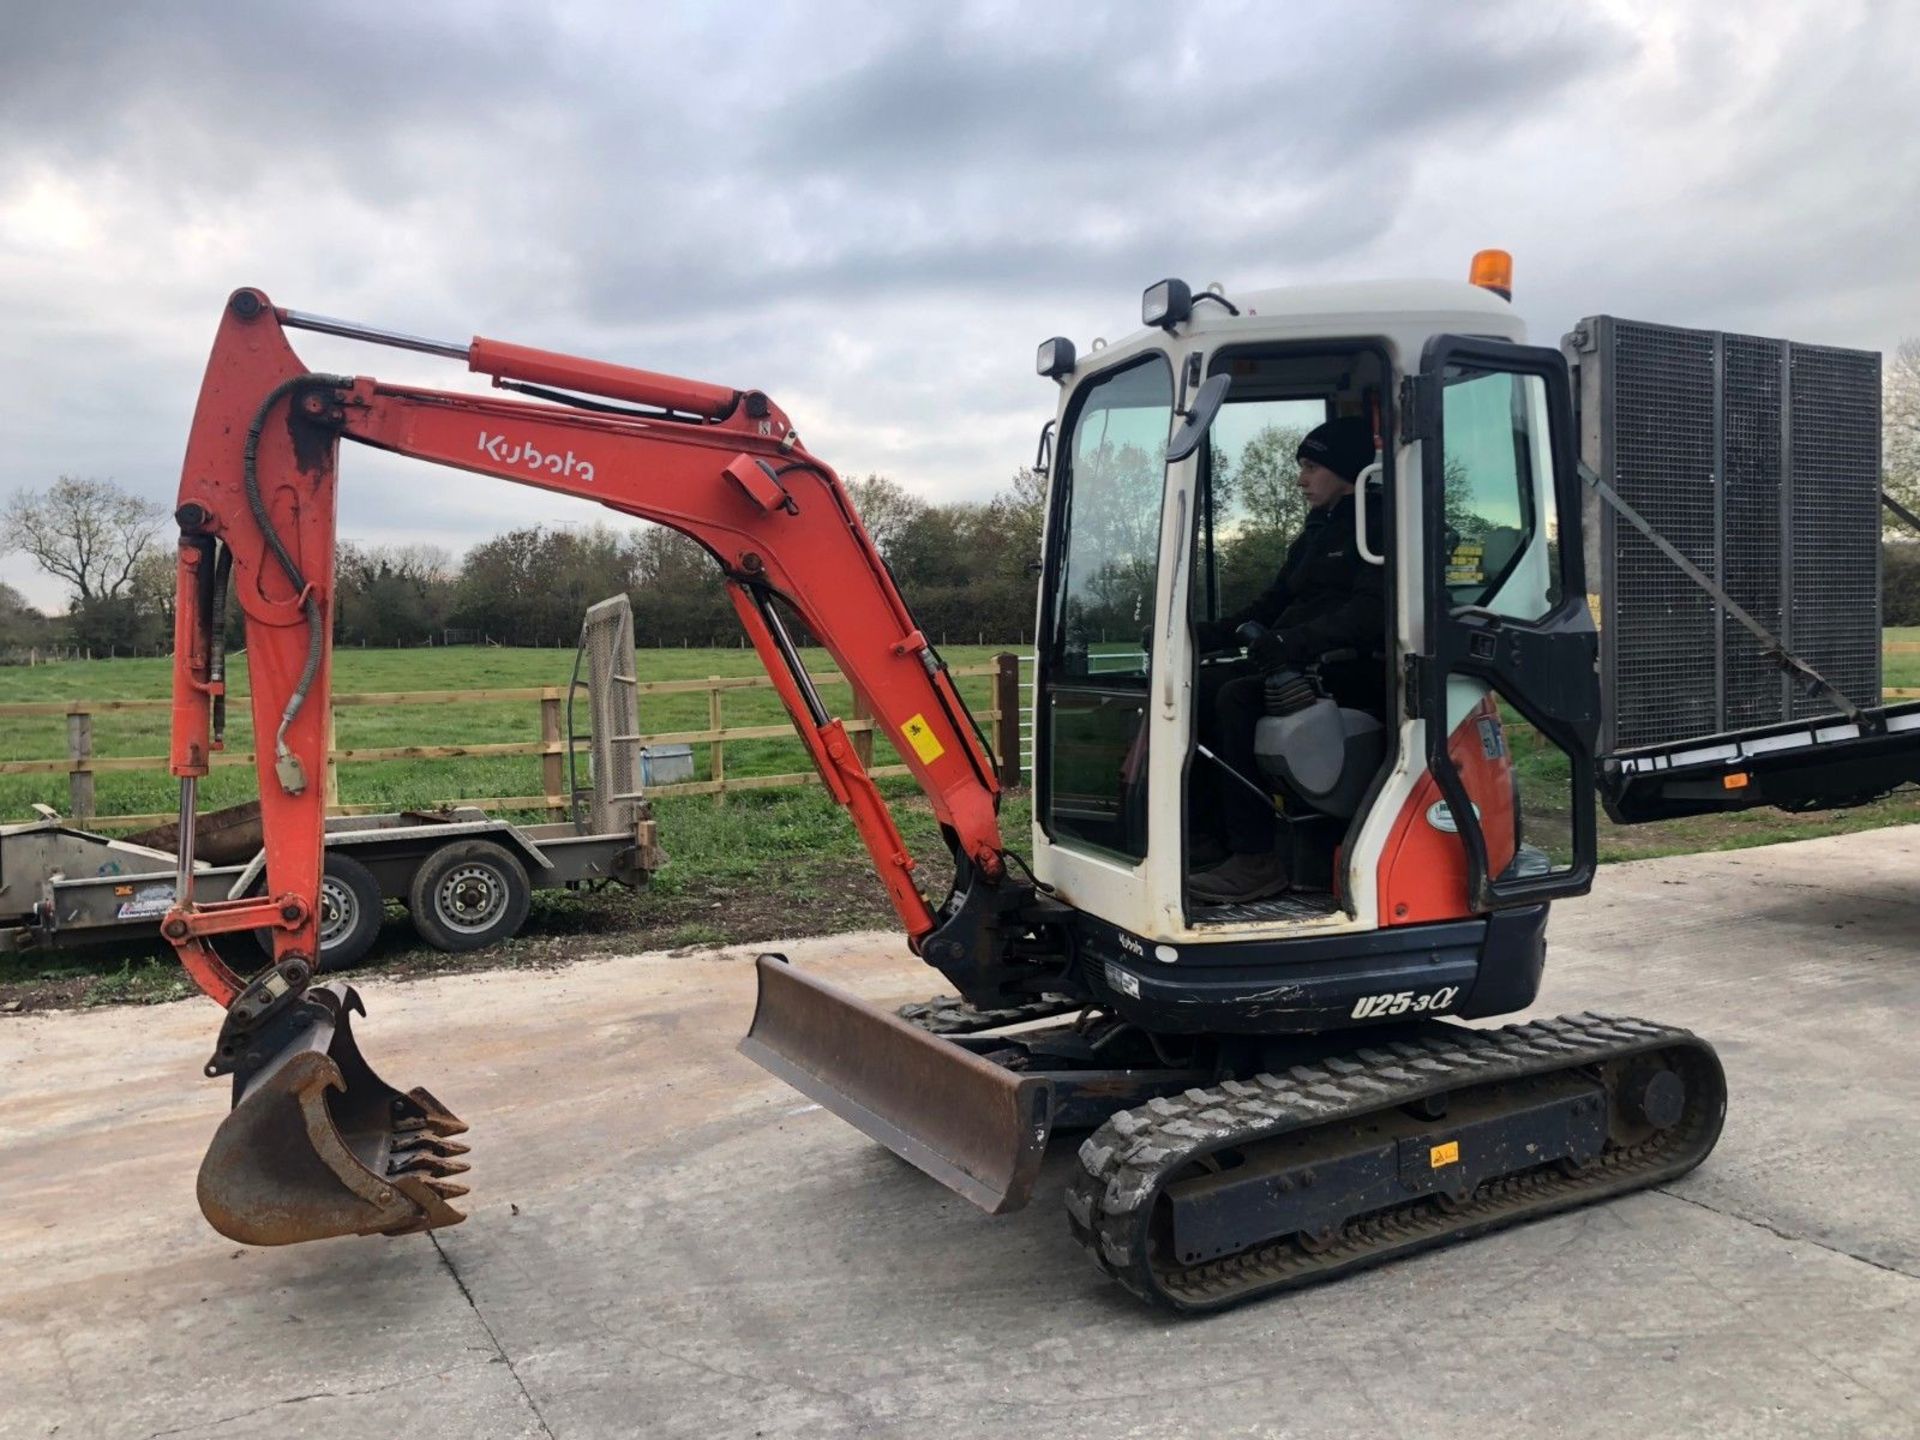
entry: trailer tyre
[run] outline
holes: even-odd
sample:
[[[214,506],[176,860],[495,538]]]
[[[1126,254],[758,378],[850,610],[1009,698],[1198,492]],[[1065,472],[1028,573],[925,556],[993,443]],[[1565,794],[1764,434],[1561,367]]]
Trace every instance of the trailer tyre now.
[[[489,841],[473,839],[450,842],[431,853],[417,870],[409,889],[409,906],[414,927],[425,941],[444,952],[463,952],[482,948],[517,934],[529,913],[531,889],[523,864],[508,849]]]
[[[384,917],[384,902],[377,880],[364,865],[342,852],[326,851],[319,904],[320,955],[317,970],[323,974],[349,969],[365,956],[378,936]],[[271,957],[273,949],[273,931],[263,929],[252,932],[261,950]],[[252,893],[264,893],[264,875],[252,888]]]

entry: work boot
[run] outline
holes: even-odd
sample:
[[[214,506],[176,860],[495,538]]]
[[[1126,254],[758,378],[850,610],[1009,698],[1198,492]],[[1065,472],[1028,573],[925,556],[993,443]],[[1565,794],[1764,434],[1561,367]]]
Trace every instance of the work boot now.
[[[1217,866],[1229,858],[1232,853],[1223,842],[1211,834],[1189,835],[1186,856],[1188,868],[1196,872]]]
[[[1289,887],[1289,877],[1285,864],[1275,852],[1234,855],[1222,864],[1194,875],[1190,882],[1190,891],[1195,899],[1211,904],[1240,904],[1268,898],[1285,892]]]

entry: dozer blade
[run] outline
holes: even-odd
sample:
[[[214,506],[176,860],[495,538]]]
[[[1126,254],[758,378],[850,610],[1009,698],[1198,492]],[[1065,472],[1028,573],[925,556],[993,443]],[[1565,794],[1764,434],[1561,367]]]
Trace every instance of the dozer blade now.
[[[1051,1127],[1052,1087],[1046,1079],[1018,1075],[792,967],[779,955],[762,955],[757,962],[759,1002],[740,1051],[802,1093],[992,1215],[1017,1210],[1029,1200]]]
[[[470,1168],[459,1158],[469,1148],[448,1138],[468,1128],[422,1088],[403,1093],[381,1080],[362,1057],[351,1033],[350,1012],[366,1013],[356,991],[343,984],[313,987],[299,1003],[312,1013],[311,1022],[255,1070],[236,1078],[234,1106],[215,1134],[200,1169],[197,1189],[202,1212],[218,1232],[243,1244],[278,1245],[352,1234],[402,1234],[454,1224],[466,1217],[447,1203],[467,1190],[446,1178]]]

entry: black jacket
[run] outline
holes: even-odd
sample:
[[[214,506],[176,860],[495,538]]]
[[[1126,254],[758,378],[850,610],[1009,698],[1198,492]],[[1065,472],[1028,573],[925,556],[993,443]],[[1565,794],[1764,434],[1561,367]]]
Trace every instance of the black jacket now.
[[[1337,650],[1353,650],[1361,657],[1373,657],[1383,652],[1386,622],[1384,568],[1366,563],[1354,543],[1354,496],[1346,495],[1329,508],[1310,512],[1298,537],[1290,547],[1275,582],[1236,614],[1197,627],[1197,638],[1206,650],[1230,645],[1237,626],[1252,620],[1277,632],[1289,663],[1307,664]],[[1377,502],[1369,506],[1369,539],[1377,551],[1380,531]]]

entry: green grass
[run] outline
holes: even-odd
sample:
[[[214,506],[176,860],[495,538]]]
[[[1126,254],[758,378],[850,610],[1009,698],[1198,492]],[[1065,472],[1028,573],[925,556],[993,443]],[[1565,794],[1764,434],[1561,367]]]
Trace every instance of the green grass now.
[[[552,964],[576,954],[736,943],[894,922],[849,820],[818,785],[711,797],[660,797],[654,807],[671,863],[638,895],[540,892],[524,936],[473,961],[422,950],[395,916],[374,957],[375,967],[409,974],[467,965]],[[1599,849],[1602,862],[1746,847],[1920,821],[1920,795],[1905,792],[1856,809],[1792,816],[1768,808],[1625,828],[1600,820]],[[336,657],[335,688],[338,693],[564,686],[573,667],[571,650],[457,648],[431,651],[343,651]],[[27,1003],[103,1004],[171,998],[187,990],[170,952],[156,942],[83,954],[0,955],[0,993],[28,996]],[[396,808],[434,805],[464,797],[537,794],[543,789],[537,756],[381,762],[341,767],[342,801]],[[339,710],[338,739],[343,747],[480,743],[538,739],[538,706],[527,701]],[[0,669],[0,702],[166,697],[171,673],[165,660],[113,660]],[[930,897],[944,894],[947,858],[930,807],[910,781],[881,781]],[[1530,748],[1531,736],[1515,723],[1511,742],[1534,821],[1564,824],[1565,761]],[[641,650],[639,678],[661,680],[762,673],[750,650]],[[176,783],[161,771],[97,775],[98,808],[103,815],[171,811]],[[94,717],[96,755],[164,755],[167,713],[157,710]],[[65,721],[55,717],[0,720],[0,755],[17,759],[65,756]],[[808,771],[798,739],[728,743],[725,770],[735,776]],[[0,818],[25,818],[31,801],[67,808],[66,776],[0,776]],[[708,722],[706,694],[642,697],[643,731],[703,729]],[[771,690],[727,692],[723,714],[728,726],[773,724],[785,718]],[[202,789],[205,810],[252,797],[250,769],[218,769]],[[1026,852],[1031,807],[1024,790],[1007,796],[1001,827],[1012,848]],[[1888,654],[1886,685],[1920,688],[1920,654]],[[945,653],[955,667],[985,663],[996,647],[953,647]],[[960,682],[971,705],[989,708],[988,680]],[[231,746],[251,748],[244,707],[236,707]],[[1920,642],[1920,627],[1887,630],[1888,641]],[[848,698],[843,687],[825,692],[829,706],[844,714]],[[815,672],[833,668],[823,651],[805,656]],[[235,657],[234,689],[245,690],[244,657]],[[696,747],[697,775],[709,774],[704,747]],[[895,758],[878,743],[876,763]]]
[[[1920,688],[1920,652],[1901,653],[1889,651],[1883,655],[1883,684],[1890,688]],[[1896,642],[1920,646],[1920,626],[1914,627],[1887,627],[1883,632],[1883,641],[1889,644]]]
[[[335,693],[470,690],[565,686],[573,670],[572,650],[455,647],[451,649],[336,652]],[[543,794],[540,758],[530,756],[370,762],[340,766],[341,803],[398,809],[437,805],[458,799]],[[538,702],[530,701],[342,708],[335,713],[340,748],[483,744],[540,739]],[[0,702],[167,698],[171,681],[171,661],[160,659],[69,661],[0,669]],[[640,650],[637,671],[644,682],[763,674],[755,653],[746,649]],[[177,782],[162,770],[95,773],[96,813],[104,816],[168,812],[177,804]],[[93,753],[99,757],[165,755],[168,749],[167,711],[104,712],[93,717]],[[728,742],[724,748],[726,774],[736,777],[810,771],[811,765],[798,738]],[[52,717],[0,718],[0,754],[15,761],[66,756],[66,721]],[[0,776],[0,818],[24,818],[36,802],[68,810],[68,780],[64,774]],[[642,697],[642,729],[649,734],[709,727],[708,695],[697,693]],[[777,724],[787,717],[772,689],[725,692],[722,715],[728,727]],[[253,798],[255,781],[248,766],[216,768],[200,786],[203,811]],[[252,726],[244,703],[231,706],[227,747],[240,752],[252,749]],[[956,646],[942,652],[956,669],[988,662],[997,646]],[[976,711],[990,709],[990,679],[960,679],[961,692]],[[851,697],[844,685],[822,688],[829,706],[845,714]],[[810,670],[827,674],[835,668],[823,650],[803,655]],[[230,665],[230,689],[246,691],[244,655]],[[710,750],[695,746],[696,778],[710,778]],[[886,741],[875,745],[876,764],[895,763]]]

